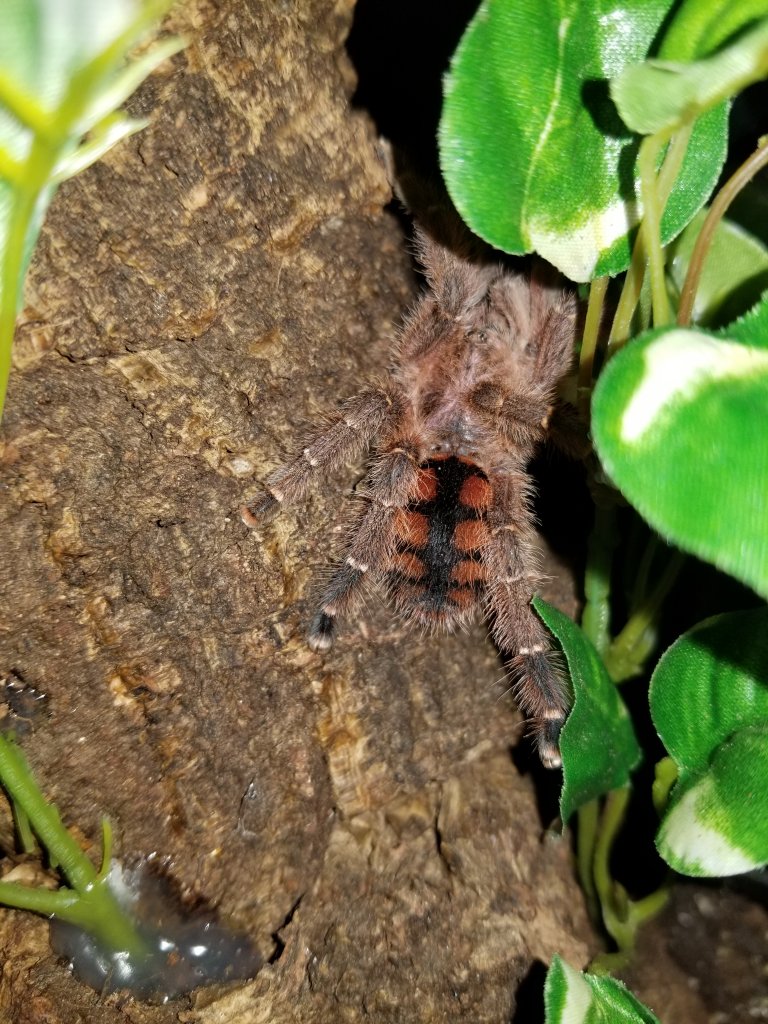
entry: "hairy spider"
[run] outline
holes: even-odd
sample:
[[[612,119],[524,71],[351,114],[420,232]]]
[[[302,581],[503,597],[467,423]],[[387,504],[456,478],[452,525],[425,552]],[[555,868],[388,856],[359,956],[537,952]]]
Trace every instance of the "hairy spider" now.
[[[416,231],[418,252],[429,286],[406,320],[388,381],[372,383],[346,403],[293,461],[273,472],[266,482],[268,494],[243,508],[243,520],[253,528],[275,513],[281,504],[300,500],[312,483],[373,443],[374,453],[346,557],[329,582],[308,632],[308,644],[318,652],[331,647],[337,618],[355,611],[369,579],[382,583],[403,616],[431,629],[455,629],[482,603],[488,614],[492,635],[511,670],[518,703],[532,720],[542,762],[551,767],[559,766],[558,736],[568,708],[564,683],[550,661],[548,635],[529,605],[537,582],[530,480],[525,467],[548,432],[558,384],[572,362],[575,325],[575,299],[533,277],[530,281],[498,265],[476,265]]]

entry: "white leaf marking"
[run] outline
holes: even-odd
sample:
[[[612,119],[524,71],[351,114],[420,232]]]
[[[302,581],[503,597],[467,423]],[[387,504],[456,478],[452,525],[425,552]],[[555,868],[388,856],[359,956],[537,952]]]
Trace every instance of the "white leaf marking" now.
[[[692,399],[701,387],[711,382],[728,378],[745,377],[768,372],[768,352],[736,343],[681,329],[664,335],[649,344],[643,354],[645,371],[623,414],[620,429],[620,439],[629,444],[637,442],[654,423],[664,407],[677,398]]]
[[[684,868],[685,872],[697,876],[729,876],[753,870],[762,864],[734,845],[722,834],[701,817],[712,804],[714,797],[714,782],[710,779],[704,779],[687,792],[666,818],[659,832],[659,847],[662,853],[669,851],[673,864]]]

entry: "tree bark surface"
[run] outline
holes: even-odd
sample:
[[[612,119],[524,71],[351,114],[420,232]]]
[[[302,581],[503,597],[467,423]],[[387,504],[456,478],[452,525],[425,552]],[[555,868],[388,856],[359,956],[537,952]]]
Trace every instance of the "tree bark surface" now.
[[[522,730],[482,624],[460,637],[425,639],[408,632],[382,604],[347,625],[331,655],[313,655],[303,641],[318,572],[341,550],[344,495],[363,464],[335,472],[307,502],[254,533],[242,526],[237,508],[315,422],[386,365],[398,318],[415,291],[408,255],[396,221],[383,212],[391,194],[369,121],[348,106],[354,78],[343,48],[353,12],[347,0],[305,0],[297,4],[198,0],[178,7],[165,27],[189,35],[189,46],[150,79],[130,105],[152,125],[60,191],[46,221],[25,296],[1,445],[0,670],[9,685],[45,694],[28,720],[14,722],[39,782],[97,860],[100,815],[108,815],[116,830],[118,856],[129,862],[156,854],[185,895],[217,906],[223,919],[251,934],[268,963],[251,983],[156,1007],[119,995],[101,998],[70,977],[47,946],[47,925],[28,914],[0,912],[0,1019],[16,1022],[279,1022],[512,1020],[517,987],[535,963],[559,952],[577,967],[587,959],[589,935],[565,840],[544,834],[530,778],[520,774],[510,755]]]

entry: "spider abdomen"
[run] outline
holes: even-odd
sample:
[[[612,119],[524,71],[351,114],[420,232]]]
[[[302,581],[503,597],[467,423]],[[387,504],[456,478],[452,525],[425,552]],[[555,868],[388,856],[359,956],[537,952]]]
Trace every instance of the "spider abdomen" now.
[[[420,467],[412,500],[398,514],[395,523],[395,551],[381,571],[389,590],[402,614],[429,628],[450,629],[460,623],[477,604],[487,578],[482,554],[489,536],[486,514],[492,499],[492,488],[485,474],[469,459],[450,455],[432,458]]]

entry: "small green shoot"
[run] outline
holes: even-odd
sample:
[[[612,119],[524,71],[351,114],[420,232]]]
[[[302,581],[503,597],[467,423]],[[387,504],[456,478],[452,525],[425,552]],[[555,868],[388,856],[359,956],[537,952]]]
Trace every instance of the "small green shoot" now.
[[[57,808],[45,799],[21,750],[13,739],[0,732],[0,781],[11,800],[16,814],[22,813],[52,861],[56,863],[70,885],[56,890],[36,889],[13,882],[0,882],[0,904],[58,918],[81,927],[108,948],[139,955],[145,951],[145,943],[109,888],[107,881],[111,858],[111,829],[106,819],[102,821],[103,847],[101,868],[97,871],[63,824]]]

